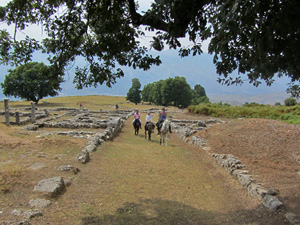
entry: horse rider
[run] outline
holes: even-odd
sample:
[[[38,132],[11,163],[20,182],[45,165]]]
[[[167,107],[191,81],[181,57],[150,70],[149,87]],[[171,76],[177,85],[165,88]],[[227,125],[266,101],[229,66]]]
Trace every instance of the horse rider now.
[[[133,128],[134,126],[134,121],[137,119],[139,119],[140,129],[142,129],[141,124],[140,115],[139,110],[135,110],[137,111],[134,113],[134,118],[132,124],[133,122]]]
[[[157,125],[158,132],[157,136],[158,135],[160,134],[160,130],[162,126],[165,119],[167,119],[167,114],[165,110],[165,107],[162,107],[162,111],[159,112],[159,119],[156,125]],[[171,127],[169,127],[169,132],[172,133],[171,131]]]
[[[149,112],[148,113],[146,116],[145,131],[146,129],[146,128],[149,123],[152,124],[153,124],[153,120],[152,119],[153,115]],[[151,132],[153,133],[154,132],[151,126]]]

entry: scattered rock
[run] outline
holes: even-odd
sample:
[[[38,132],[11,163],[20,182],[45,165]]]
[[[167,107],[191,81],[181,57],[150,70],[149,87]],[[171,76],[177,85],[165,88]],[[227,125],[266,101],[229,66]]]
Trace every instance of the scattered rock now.
[[[287,220],[292,224],[295,225],[300,225],[300,216],[295,215],[297,214],[291,213],[286,213],[286,215],[285,215]]]
[[[11,214],[15,215],[16,216],[21,216],[23,212],[23,210],[19,209],[14,209]]]
[[[42,216],[42,212],[41,211],[36,209],[32,210],[26,210],[18,209],[14,209],[12,212],[13,215],[17,216],[21,216],[27,219],[30,219],[38,216]],[[27,222],[29,221],[25,221]],[[20,222],[19,224],[21,224]],[[27,224],[29,223],[25,223]]]
[[[82,152],[77,155],[77,161],[83,164],[84,164],[90,161],[90,156],[88,151],[86,150],[82,150]]]
[[[196,124],[200,127],[207,127],[205,123],[206,122],[200,121]]]
[[[95,152],[97,150],[97,146],[95,145],[89,145],[85,147],[85,150],[89,152]]]
[[[51,201],[50,200],[37,198],[38,199],[33,199],[29,201],[29,205],[32,207],[38,208],[40,209],[47,208],[51,203]]]
[[[38,216],[42,216],[42,212],[41,211],[36,209],[37,210],[28,210],[24,211],[23,216],[28,219],[30,219]]]
[[[72,165],[69,165],[65,166],[61,166],[56,170],[64,172],[65,171],[73,171],[74,174],[78,174],[76,173],[80,172],[80,169],[76,168]]]
[[[269,195],[265,195],[263,199],[263,205],[268,208],[274,211],[276,211],[281,207],[283,206],[283,203],[279,201],[277,197]]]
[[[247,188],[249,186],[254,182],[254,180],[251,175],[246,174],[242,173],[238,173],[237,175],[236,173],[236,178],[242,186]]]
[[[192,143],[195,145],[201,146],[201,147],[205,145],[207,142],[208,141],[198,136],[192,136]]]
[[[36,125],[30,125],[25,128],[29,131],[34,131],[38,130],[39,127]]]
[[[58,196],[60,194],[65,190],[65,185],[64,181],[62,177],[54,177],[52,178],[46,179],[39,181],[37,185],[35,186],[33,191],[36,192],[40,192],[44,194],[45,196],[53,198]]]
[[[42,163],[34,163],[30,168],[34,170],[36,170],[46,167],[46,165]]]
[[[266,194],[269,195],[276,196],[279,192],[279,191],[273,188],[270,188],[267,192]]]
[[[266,197],[267,190],[260,185],[261,184],[251,183],[248,187],[248,194],[253,197],[259,199],[263,199],[265,195]]]

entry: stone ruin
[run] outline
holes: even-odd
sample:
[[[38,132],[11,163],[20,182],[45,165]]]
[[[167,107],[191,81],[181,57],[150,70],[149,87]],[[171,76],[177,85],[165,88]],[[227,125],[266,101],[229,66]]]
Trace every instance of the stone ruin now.
[[[172,120],[171,125],[174,132],[184,141],[191,144],[198,146],[215,159],[218,164],[220,165],[240,183],[247,190],[249,195],[262,201],[262,204],[269,209],[273,211],[277,211],[283,209],[285,205],[275,196],[278,194],[278,190],[272,189],[274,188],[267,189],[261,184],[257,183],[253,176],[249,174],[249,172],[239,159],[234,156],[230,154],[216,154],[210,152],[211,148],[206,146],[207,145],[207,141],[199,136],[193,135],[199,130],[210,128],[212,124],[221,124],[225,122],[221,120],[211,119],[205,121],[191,120]],[[286,219],[292,224],[296,225],[300,225],[300,216],[293,213],[287,212],[285,214]]]
[[[126,120],[135,112],[131,110],[126,111],[118,110],[117,112],[113,111],[90,111],[86,109],[81,110],[70,108],[58,108],[56,109],[52,109],[44,110],[40,117],[35,114],[36,122],[25,127],[25,129],[31,132],[36,132],[41,128],[66,128],[70,129],[72,131],[59,131],[47,132],[46,135],[54,134],[81,137],[87,139],[87,146],[79,152],[76,158],[77,161],[83,164],[88,163],[90,159],[90,152],[96,151],[101,144],[116,137],[123,127]],[[61,195],[72,182],[72,178],[64,178],[59,176],[57,177],[47,178],[39,181],[33,189],[33,192],[40,195],[38,198],[32,199],[28,202],[32,209],[13,209],[12,214],[22,219],[18,224],[30,224],[30,219],[38,216],[42,216],[42,211],[46,208]],[[71,171],[75,174],[81,171],[72,165],[67,165],[65,166],[61,166],[56,170],[61,171]],[[76,131],[76,129],[80,129],[82,128],[90,128],[96,131]],[[59,121],[62,117],[72,117],[69,119]],[[60,115],[56,112],[65,112]],[[8,220],[6,224],[11,224]],[[24,113],[27,116],[32,117]]]
[[[36,121],[31,125],[29,125],[25,128],[30,131],[37,131],[41,128],[45,127],[52,128],[68,128],[72,131],[65,131],[49,132],[45,135],[50,135],[54,133],[61,135],[73,136],[87,138],[87,146],[77,155],[76,160],[83,164],[88,163],[90,159],[90,152],[94,152],[104,142],[113,139],[121,130],[126,120],[132,115],[134,111],[120,111],[116,112],[108,111],[95,111],[81,110],[70,108],[59,108],[36,113],[35,117]],[[198,146],[209,154],[230,174],[243,186],[248,190],[249,195],[262,200],[264,206],[274,211],[282,208],[283,204],[276,196],[277,191],[272,189],[267,190],[261,184],[257,184],[254,178],[248,172],[245,165],[233,155],[227,154],[220,154],[210,153],[211,149],[207,146],[207,140],[195,135],[198,130],[207,129],[214,124],[221,124],[225,121],[215,119],[203,120],[179,120],[171,119],[172,130],[185,142]],[[19,223],[26,224],[30,224],[29,220],[34,217],[42,215],[42,210],[50,205],[55,199],[61,195],[72,182],[70,178],[65,179],[61,177],[45,178],[38,183],[32,191],[41,194],[40,198],[31,199],[29,204],[33,209],[26,210],[22,209],[16,209],[11,213],[24,219]],[[57,171],[72,171],[75,174],[81,171],[72,165],[58,167]],[[286,213],[287,220],[294,224],[299,224],[299,217],[292,213]],[[17,124],[23,124],[32,121],[30,113],[25,112],[18,114],[22,117],[29,117],[21,121]],[[101,132],[81,131],[75,131],[81,128],[103,129]],[[60,121],[56,121],[65,116],[73,118]],[[55,113],[61,111],[65,111],[65,113],[60,115]],[[155,114],[159,108],[153,108],[152,110]]]

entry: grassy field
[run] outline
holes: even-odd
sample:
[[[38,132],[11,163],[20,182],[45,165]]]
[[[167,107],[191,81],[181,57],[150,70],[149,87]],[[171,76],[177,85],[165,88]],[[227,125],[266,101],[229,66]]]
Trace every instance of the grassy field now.
[[[200,114],[217,117],[234,118],[262,118],[278,120],[284,121],[288,123],[295,124],[300,124],[300,105],[292,106],[276,106],[266,105],[254,103],[246,104],[242,106],[231,106],[224,104],[218,104],[211,103],[207,104],[202,104],[189,106],[188,111],[195,114]]]
[[[130,108],[134,106],[134,104],[126,104],[126,97],[110,96],[93,95],[89,96],[78,96],[60,97],[45,99],[40,100],[37,106],[39,108],[54,108],[63,107],[76,108],[80,108],[80,103],[82,103],[84,108],[88,108],[90,110],[100,110],[98,109],[107,110],[111,110],[117,103],[122,109]],[[31,107],[31,101],[9,101],[9,107],[14,108]],[[2,100],[0,103],[0,110],[4,110],[4,103]]]
[[[118,96],[91,95],[89,96],[78,96],[60,97],[45,99],[40,100],[37,106],[39,108],[56,108],[61,107],[76,108],[80,108],[80,103],[82,103],[84,108],[88,108],[89,110],[93,110],[97,111],[101,109],[104,110],[114,110],[117,103],[120,107],[119,110],[136,109],[142,110],[147,109],[153,107],[161,107],[159,106],[145,104],[141,104],[136,105],[133,103],[126,101],[126,97]],[[31,107],[31,102],[25,100],[23,101],[9,101],[9,108],[16,108]],[[0,111],[4,111],[4,101],[0,101]]]

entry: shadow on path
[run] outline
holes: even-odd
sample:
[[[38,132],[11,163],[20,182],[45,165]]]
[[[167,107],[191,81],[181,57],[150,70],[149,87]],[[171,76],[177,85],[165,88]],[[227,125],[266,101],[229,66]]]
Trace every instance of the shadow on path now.
[[[244,210],[234,212],[227,214],[223,214],[216,212],[212,212],[204,210],[199,210],[190,206],[174,201],[158,199],[145,199],[138,202],[127,202],[121,207],[117,209],[114,215],[93,216],[89,216],[82,218],[81,225],[88,225],[92,224],[97,225],[174,225],[204,225],[245,224],[252,225],[256,224],[263,225],[284,225],[289,223],[284,221],[283,217],[266,210],[263,206],[258,206],[257,208],[250,211]]]

